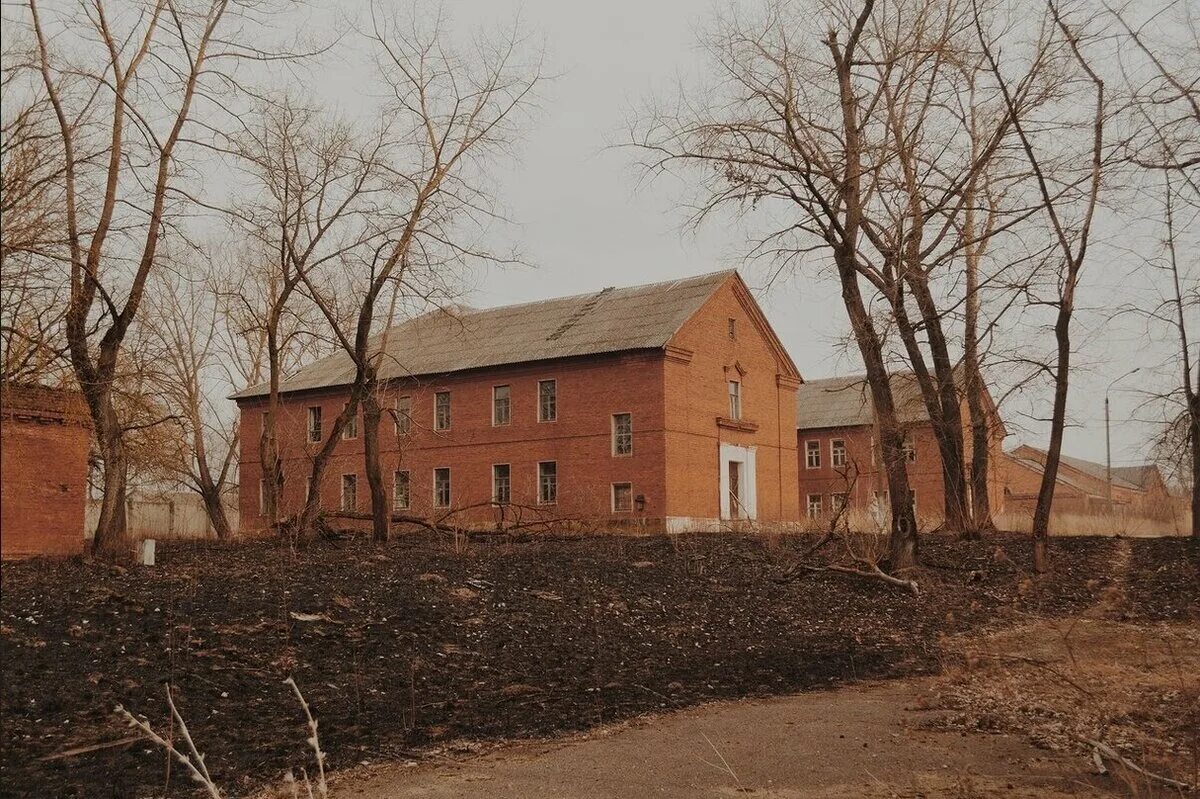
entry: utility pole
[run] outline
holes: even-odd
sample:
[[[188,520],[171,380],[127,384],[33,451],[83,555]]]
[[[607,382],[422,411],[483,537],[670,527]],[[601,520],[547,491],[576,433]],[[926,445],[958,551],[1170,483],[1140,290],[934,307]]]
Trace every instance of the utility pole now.
[[[1105,393],[1104,402],[1105,435],[1106,441],[1106,501],[1107,511],[1111,514],[1113,506],[1112,483],[1111,442],[1110,417],[1110,405],[1109,394],[1116,383],[1139,371],[1141,367],[1134,368],[1111,381]]]

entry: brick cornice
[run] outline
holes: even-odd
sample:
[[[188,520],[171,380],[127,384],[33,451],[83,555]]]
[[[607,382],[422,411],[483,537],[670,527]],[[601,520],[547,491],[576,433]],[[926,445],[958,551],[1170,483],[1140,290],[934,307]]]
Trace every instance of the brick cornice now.
[[[676,361],[685,364],[689,364],[692,360],[694,355],[694,351],[673,345],[668,344],[664,347],[665,357],[669,360]]]

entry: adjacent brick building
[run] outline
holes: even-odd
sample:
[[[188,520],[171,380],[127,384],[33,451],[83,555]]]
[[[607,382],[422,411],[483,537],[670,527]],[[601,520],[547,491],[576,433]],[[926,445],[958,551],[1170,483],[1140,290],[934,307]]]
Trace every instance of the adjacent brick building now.
[[[0,556],[5,559],[44,555],[70,555],[83,552],[88,462],[90,446],[90,418],[81,393],[38,386],[3,384],[0,388]]]
[[[424,314],[389,330],[382,374],[387,380],[385,405],[395,412],[380,432],[384,472],[397,511],[428,517],[457,510],[456,519],[481,525],[536,515],[652,530],[712,529],[741,520],[776,522],[797,520],[795,412],[799,373],[742,280],[732,271],[500,308]],[[310,460],[346,401],[353,367],[341,353],[310,365],[284,381],[279,438],[284,471],[283,516],[298,512],[306,494]],[[263,529],[260,442],[267,387],[257,386],[235,395],[241,411],[241,529]],[[318,490],[325,508],[365,511],[370,507],[358,424],[343,434]]]
[[[1052,508],[1053,513],[1095,515],[1113,512],[1154,519],[1170,519],[1173,509],[1173,500],[1157,466],[1152,463],[1112,468],[1111,503],[1109,497],[1108,473],[1105,465],[1065,455],[1060,457]],[[1009,510],[1033,514],[1043,475],[1046,451],[1023,444],[1006,454],[1003,464],[1006,501]]]
[[[888,504],[888,486],[882,467],[873,404],[864,375],[806,381],[797,392],[798,507],[810,519],[829,515],[837,504],[845,501],[851,509],[869,509],[876,503],[885,510]],[[943,516],[945,496],[941,457],[915,375],[903,371],[890,377],[899,422],[905,431],[908,475],[918,519],[937,523]],[[989,497],[994,513],[1003,508],[1004,494],[999,461],[1006,430],[989,395],[985,400],[989,415],[991,432]],[[962,409],[967,463],[971,456],[971,433],[965,400]]]

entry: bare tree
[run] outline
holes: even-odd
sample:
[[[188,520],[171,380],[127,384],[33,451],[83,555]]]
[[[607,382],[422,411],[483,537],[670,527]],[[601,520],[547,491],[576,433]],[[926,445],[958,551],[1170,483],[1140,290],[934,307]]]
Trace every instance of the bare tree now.
[[[288,98],[274,98],[263,104],[257,123],[248,126],[236,141],[236,151],[251,180],[252,195],[233,211],[255,243],[253,260],[223,290],[228,310],[243,317],[243,331],[260,330],[265,344],[264,368],[269,386],[260,446],[266,515],[273,528],[282,521],[280,501],[285,481],[278,431],[282,380],[291,359],[316,338],[319,319],[304,288],[308,273],[327,264],[340,265],[350,252],[378,241],[380,224],[374,217],[392,214],[377,199],[384,195],[381,133],[365,143],[355,136],[349,123],[330,120]],[[345,421],[336,423],[334,441]]]
[[[1150,20],[1135,27],[1124,12],[1106,5],[1107,14],[1116,21],[1122,31],[1117,50],[1122,62],[1122,85],[1134,131],[1127,146],[1126,161],[1146,179],[1155,204],[1161,209],[1162,255],[1147,260],[1154,284],[1165,278],[1165,286],[1155,307],[1130,309],[1146,317],[1153,330],[1164,329],[1178,343],[1171,370],[1176,375],[1172,389],[1155,398],[1166,406],[1167,424],[1156,449],[1170,461],[1171,471],[1187,478],[1178,481],[1190,487],[1192,536],[1200,539],[1200,355],[1195,348],[1195,320],[1200,313],[1200,261],[1195,254],[1198,241],[1186,237],[1200,222],[1200,23],[1185,3],[1171,2]],[[1163,36],[1163,28],[1174,29],[1174,36]],[[1161,15],[1167,24],[1153,25]]]
[[[184,202],[179,190],[185,179],[184,153],[195,145],[200,131],[214,131],[236,86],[230,63],[263,53],[250,44],[259,8],[220,0],[161,0],[127,7],[103,0],[60,13],[54,8],[47,14],[37,0],[29,0],[30,21],[37,44],[36,65],[57,123],[54,138],[63,158],[62,211],[70,270],[65,328],[73,370],[88,404],[104,468],[102,504],[94,540],[95,552],[117,553],[124,537],[128,458],[112,391],[126,337],[139,313],[148,280],[156,270],[160,244],[171,223],[175,204]],[[205,109],[205,126],[192,125],[199,105]]]
[[[0,344],[3,348],[0,380],[57,384],[66,382],[70,369],[63,332],[64,299],[61,287],[65,281],[61,263],[55,259],[54,245],[63,225],[61,199],[62,158],[53,138],[54,120],[50,103],[39,89],[37,73],[30,68],[32,49],[19,31],[9,35],[7,26],[0,70],[0,92],[4,97],[0,147],[0,270],[4,277],[0,290]]]
[[[180,439],[170,463],[180,483],[200,496],[211,525],[219,540],[231,537],[231,527],[223,501],[236,477],[238,442],[238,420],[230,417],[224,398],[233,389],[260,380],[264,349],[252,334],[248,339],[238,317],[227,314],[211,275],[200,267],[182,268],[177,274],[165,273],[153,292],[144,325],[159,355],[157,393],[174,415]]]
[[[476,34],[469,48],[455,45],[441,16],[426,23],[415,15],[374,16],[370,36],[377,49],[380,76],[394,100],[385,111],[390,123],[386,141],[387,188],[395,227],[376,226],[379,242],[347,256],[353,288],[342,295],[354,298],[348,308],[307,273],[303,279],[355,369],[348,405],[336,419],[331,434],[313,459],[311,479],[317,485],[345,422],[362,406],[366,477],[370,491],[374,539],[387,540],[392,514],[382,477],[378,436],[382,411],[379,399],[386,371],[402,374],[403,365],[388,361],[389,328],[395,321],[397,303],[404,297],[425,296],[455,282],[455,266],[470,258],[496,258],[473,244],[472,229],[496,217],[486,191],[489,166],[512,142],[518,117],[542,78],[540,57],[528,63],[523,54],[524,41],[515,27],[494,37]],[[298,527],[302,533],[311,529],[320,510],[316,493],[308,499]],[[381,313],[380,300],[390,296],[386,312]]]
[[[1063,90],[1075,96],[1085,91],[1091,96],[1091,117],[1079,127],[1087,132],[1089,161],[1081,176],[1079,171],[1053,171],[1046,166],[1054,159],[1045,150],[1062,149],[1058,141],[1048,142],[1044,129],[1039,137],[1019,110],[1017,96],[988,31],[983,17],[976,12],[975,25],[982,51],[1000,89],[1040,194],[1042,211],[1052,233],[1059,259],[1053,296],[1037,301],[1054,309],[1055,358],[1046,368],[1053,378],[1054,387],[1049,440],[1033,521],[1033,560],[1036,573],[1048,571],[1046,546],[1065,426],[1072,354],[1071,327],[1078,289],[1090,242],[1092,225],[1100,198],[1107,152],[1104,135],[1111,110],[1106,100],[1105,84],[1084,55],[1080,30],[1067,20],[1052,0],[1047,5],[1053,24],[1048,37],[1035,45],[1035,59],[1055,47],[1067,47],[1078,70],[1076,77],[1087,89]],[[1063,126],[1057,125],[1055,131],[1060,137]]]

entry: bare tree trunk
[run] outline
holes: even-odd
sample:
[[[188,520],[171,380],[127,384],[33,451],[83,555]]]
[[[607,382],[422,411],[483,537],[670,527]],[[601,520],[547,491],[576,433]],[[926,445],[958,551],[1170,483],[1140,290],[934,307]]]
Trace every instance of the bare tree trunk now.
[[[965,255],[966,287],[964,314],[964,335],[963,380],[971,428],[971,440],[972,444],[970,470],[972,529],[964,531],[969,538],[977,538],[980,532],[994,530],[989,491],[989,462],[992,430],[983,400],[984,387],[979,358],[979,275],[980,244],[975,238],[974,207],[974,181],[969,189],[973,198],[967,202],[964,225],[968,242]]]
[[[325,469],[336,448],[337,444],[348,421],[356,412],[360,401],[359,390],[360,382],[356,379],[355,384],[356,390],[351,393],[349,401],[341,412],[335,419],[331,429],[323,444],[313,458],[310,473],[310,484],[315,487],[320,486]],[[295,535],[299,538],[308,537],[315,529],[317,520],[320,514],[320,490],[313,490],[308,494],[296,527]]]
[[[1200,386],[1189,400],[1190,427],[1191,483],[1191,536],[1200,543]]]
[[[917,534],[903,447],[903,434],[899,427],[890,383],[882,353],[882,343],[866,308],[859,284],[858,245],[863,213],[861,202],[862,146],[852,75],[857,44],[875,5],[873,0],[867,0],[844,47],[839,47],[834,33],[826,43],[832,55],[837,76],[842,117],[842,129],[847,157],[845,174],[839,189],[844,219],[841,241],[831,241],[841,285],[843,298],[864,363],[875,409],[884,466],[887,474],[891,512],[891,525],[889,547],[889,567],[892,573],[915,566],[918,560]]]
[[[1074,304],[1065,297],[1060,307],[1055,327],[1057,346],[1057,361],[1055,373],[1055,389],[1051,421],[1051,430],[1033,520],[1033,570],[1040,574],[1048,571],[1047,548],[1048,531],[1065,427],[1066,409],[1068,395],[1071,348],[1070,337],[1070,323]]]
[[[379,428],[382,414],[374,378],[368,383],[363,399],[363,423],[365,470],[371,497],[371,504],[374,540],[378,542],[387,542],[390,532],[390,510],[381,470],[379,446]]]
[[[112,557],[122,555],[127,539],[126,514],[128,463],[124,440],[119,422],[106,392],[100,399],[101,409],[92,413],[94,419],[98,416],[106,422],[96,425],[97,445],[104,464],[103,474],[101,508],[92,543],[93,555]]]

